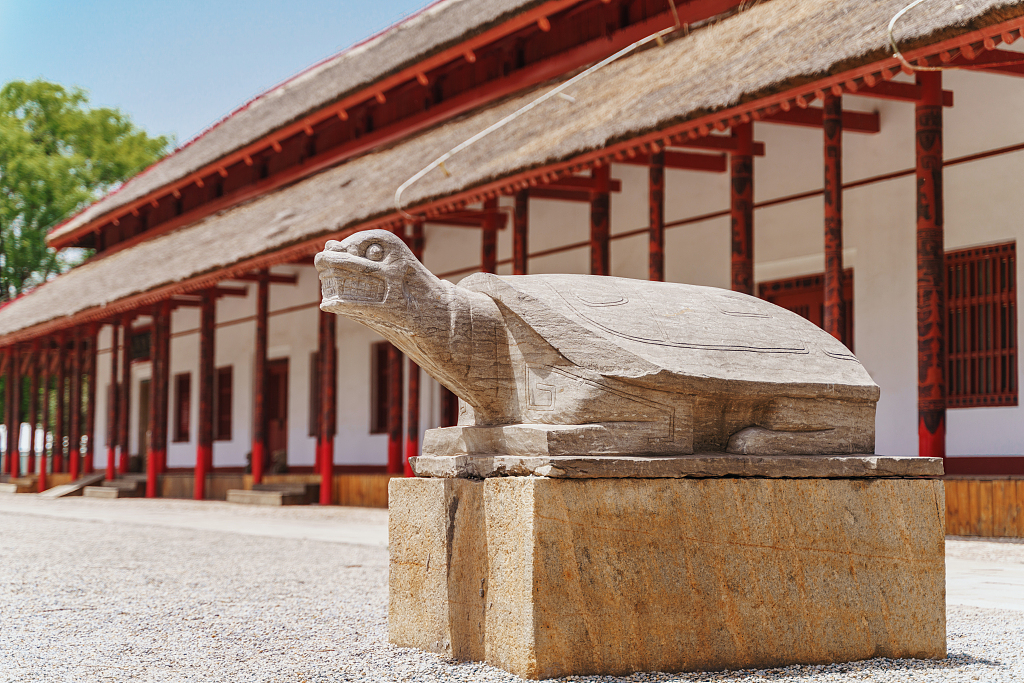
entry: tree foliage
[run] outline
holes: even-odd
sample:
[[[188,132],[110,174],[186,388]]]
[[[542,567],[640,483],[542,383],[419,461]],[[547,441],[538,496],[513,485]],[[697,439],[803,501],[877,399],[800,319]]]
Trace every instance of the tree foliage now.
[[[151,164],[165,153],[170,143],[166,137],[150,137],[118,109],[90,108],[86,92],[78,88],[67,89],[57,84],[37,80],[32,82],[13,81],[0,88],[0,301],[8,300],[74,265],[76,259],[57,253],[45,245],[46,232],[53,226]]]

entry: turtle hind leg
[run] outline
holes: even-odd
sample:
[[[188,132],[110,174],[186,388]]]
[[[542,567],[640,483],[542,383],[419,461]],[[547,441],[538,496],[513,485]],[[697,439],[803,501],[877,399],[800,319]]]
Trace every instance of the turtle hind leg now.
[[[844,429],[832,429],[796,431],[773,430],[752,425],[733,434],[728,443],[727,452],[736,454],[753,455],[821,455],[848,454],[857,452],[855,440],[850,440]]]

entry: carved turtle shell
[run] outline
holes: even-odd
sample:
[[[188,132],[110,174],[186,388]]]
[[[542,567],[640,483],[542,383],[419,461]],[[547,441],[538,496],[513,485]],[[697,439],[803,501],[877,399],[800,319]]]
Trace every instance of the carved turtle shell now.
[[[666,390],[704,389],[727,390],[726,382],[744,382],[749,390],[781,390],[790,395],[844,397],[877,401],[878,388],[855,356],[838,340],[797,314],[752,296],[711,287],[583,275],[498,276],[480,273],[463,280],[459,286],[491,296],[504,311],[514,313],[571,362],[603,374]]]

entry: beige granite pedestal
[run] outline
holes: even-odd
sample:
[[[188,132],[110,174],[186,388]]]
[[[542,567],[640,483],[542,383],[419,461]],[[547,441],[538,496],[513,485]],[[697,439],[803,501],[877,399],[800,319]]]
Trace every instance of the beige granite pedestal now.
[[[482,461],[416,462],[419,478],[390,481],[390,642],[432,651],[461,660],[479,660],[531,679],[572,675],[758,668],[800,663],[828,663],[879,657],[945,658],[944,512],[941,462],[924,458],[715,456],[668,458],[572,458],[523,463]]]

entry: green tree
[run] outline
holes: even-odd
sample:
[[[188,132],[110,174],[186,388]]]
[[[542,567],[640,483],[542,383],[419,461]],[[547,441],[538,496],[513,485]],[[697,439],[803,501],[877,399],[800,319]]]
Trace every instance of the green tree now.
[[[13,298],[43,281],[72,267],[82,258],[58,253],[46,246],[45,235],[50,228],[159,159],[168,149],[171,141],[164,137],[150,137],[118,109],[90,108],[86,92],[78,88],[67,89],[57,84],[37,80],[29,82],[13,81],[0,88],[0,302]]]

